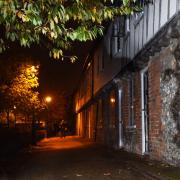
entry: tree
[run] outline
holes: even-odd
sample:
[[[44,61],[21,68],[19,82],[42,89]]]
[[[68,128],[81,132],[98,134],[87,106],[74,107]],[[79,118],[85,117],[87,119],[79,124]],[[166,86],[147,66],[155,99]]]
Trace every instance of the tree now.
[[[43,109],[43,105],[40,100],[39,98],[39,94],[37,90],[38,85],[39,87],[38,76],[38,70],[39,66],[38,65],[34,65],[30,60],[24,62],[20,61],[9,61],[9,65],[4,69],[6,69],[5,73],[1,74],[4,78],[1,82],[0,90],[1,100],[1,111],[7,111],[8,114],[11,108],[12,111],[13,106],[16,106],[18,111],[19,112],[25,115],[29,114],[33,115],[32,114],[39,111]]]
[[[31,64],[25,64],[27,63],[23,64],[18,68],[18,70],[17,74],[14,78],[9,88],[9,93],[13,100],[16,105],[20,108],[28,111],[33,109],[33,108],[37,109],[40,103],[39,100],[38,96],[38,92],[34,89],[37,88],[39,86],[38,79],[37,74],[38,76],[38,66],[35,66]]]
[[[48,53],[56,59],[67,57],[63,54],[64,50],[69,49],[73,41],[81,41],[94,40],[99,35],[103,35],[103,21],[111,19],[118,15],[127,15],[140,10],[145,0],[4,0],[0,0],[0,24],[3,29],[2,35],[0,39],[0,51],[4,50],[8,47],[10,43],[16,41],[22,46],[29,47],[35,43],[37,44],[42,43],[46,45],[50,52]],[[76,56],[69,56],[72,62],[76,60]]]
[[[15,76],[9,88],[9,95],[12,97],[13,101],[21,112],[28,114],[32,114],[32,143],[35,144],[36,142],[36,113],[43,109],[43,105],[40,101],[39,98],[39,94],[36,88],[39,86],[38,77],[38,70],[39,66],[37,64],[36,66],[34,65],[30,62],[25,62],[23,65],[22,63],[18,70],[16,78]]]
[[[10,116],[10,112],[12,109],[14,104],[13,103],[12,98],[9,94],[9,87],[12,82],[13,77],[16,75],[16,71],[17,65],[14,61],[13,65],[12,62],[11,64],[8,58],[6,61],[0,61],[0,111],[1,113],[5,112],[6,114],[6,118],[8,126],[9,126]],[[6,67],[8,68],[5,68]]]

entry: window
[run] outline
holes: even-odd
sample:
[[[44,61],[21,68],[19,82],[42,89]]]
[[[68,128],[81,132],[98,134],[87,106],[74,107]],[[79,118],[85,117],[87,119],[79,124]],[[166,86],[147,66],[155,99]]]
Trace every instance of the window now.
[[[123,51],[125,43],[127,44],[126,41],[128,38],[130,30],[130,17],[128,16],[124,17],[126,16],[122,16],[117,18],[116,19],[113,24],[112,33],[112,40],[111,45],[112,43],[111,48],[112,50],[111,55],[115,55],[117,57],[122,57],[123,53]]]
[[[112,55],[113,55],[119,52],[122,52],[123,44],[123,38],[125,34],[125,17],[122,16],[117,18],[116,19],[113,24],[112,31],[112,43],[111,41],[112,45],[111,47],[112,49]]]
[[[132,76],[129,80],[129,126],[134,126],[135,125],[134,114],[134,79]]]

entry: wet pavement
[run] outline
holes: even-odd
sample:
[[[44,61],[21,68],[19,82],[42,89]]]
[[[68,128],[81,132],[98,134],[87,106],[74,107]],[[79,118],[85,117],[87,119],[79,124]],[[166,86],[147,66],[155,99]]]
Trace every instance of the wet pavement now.
[[[65,180],[63,179],[72,180],[125,180],[164,179],[162,180],[171,179],[180,179],[180,172],[178,168],[174,168],[163,164],[157,163],[153,161],[145,160],[125,152],[121,151],[115,151],[111,150],[99,145],[89,142],[77,137],[69,137],[63,138],[56,137],[52,138],[44,139],[35,146],[25,149],[15,157],[8,157],[1,159],[0,164],[0,179],[5,180]]]

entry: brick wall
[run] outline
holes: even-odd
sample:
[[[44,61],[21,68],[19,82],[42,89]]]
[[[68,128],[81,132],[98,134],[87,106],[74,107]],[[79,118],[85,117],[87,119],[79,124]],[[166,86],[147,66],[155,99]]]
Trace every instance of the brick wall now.
[[[117,147],[117,127],[118,129],[117,124],[118,118],[116,113],[118,102],[118,100],[116,92],[116,88],[112,88],[114,89],[109,92],[109,97],[108,102],[109,100],[109,122],[108,126],[109,130],[109,145],[113,147]]]
[[[129,108],[129,102],[130,98],[129,91],[129,86],[128,77],[127,79],[123,79],[122,86],[123,84],[123,97],[122,110],[123,118],[122,116],[123,121],[124,141],[125,148],[128,152],[129,151],[136,153],[141,154],[142,150],[142,145],[141,141],[142,137],[141,120],[141,89],[140,72],[137,72],[133,74],[134,86],[134,98],[133,102],[134,110],[134,117],[135,127],[131,127],[129,123],[130,113]]]
[[[162,117],[162,112],[164,112],[162,104],[162,89],[161,85],[162,71],[162,66],[165,61],[170,62],[174,62],[173,57],[168,50],[165,50],[158,55],[151,58],[148,64],[148,106],[149,128],[149,154],[151,158],[158,160],[166,160],[166,157],[171,158],[172,156],[170,152],[178,152],[173,141],[172,143],[173,151],[168,150],[169,147],[164,137],[169,137],[169,128],[164,127],[169,125],[161,123],[165,121]],[[85,111],[90,111],[91,131],[91,138],[95,138],[96,135],[96,141],[107,145],[113,147],[118,147],[118,127],[118,119],[118,112],[116,111],[119,107],[117,102],[118,102],[117,90],[115,87],[111,86],[112,89],[104,90],[101,95],[91,107],[86,109],[82,114],[82,123],[83,135],[88,138],[88,121],[85,114]],[[123,131],[123,135],[124,149],[138,154],[142,154],[142,122],[141,95],[141,69],[140,71],[133,73],[134,83],[134,102],[133,100],[134,109],[135,127],[130,129],[129,124],[129,120],[130,116],[129,112],[129,89],[128,78],[123,78],[119,77],[121,80],[120,88],[122,88],[122,109]],[[111,98],[115,98],[115,103],[111,103]],[[97,109],[97,103],[98,105],[98,112]]]
[[[159,57],[154,57],[149,63],[148,74],[149,72],[149,132],[150,150],[150,154],[153,158],[158,159],[160,159],[161,155],[161,149],[162,147],[160,142],[161,142],[161,100],[160,87],[161,67],[161,62]]]
[[[123,80],[122,85],[123,86],[122,89],[123,96],[122,97],[122,115],[124,130],[125,131],[126,126],[130,125],[128,123],[129,116],[128,101],[128,92],[127,94],[128,90],[128,82],[127,80]]]
[[[135,86],[134,88],[135,92],[134,107],[135,120],[136,130],[136,145],[134,146],[136,146],[135,150],[136,148],[136,153],[141,154],[142,152],[142,128],[141,123],[142,125],[141,118],[141,83],[140,72],[136,72],[135,75],[135,84],[134,82]]]
[[[149,101],[148,105],[149,113],[149,135],[150,155],[151,157],[156,159],[160,159],[162,158],[163,148],[161,124],[161,99],[160,88],[161,66],[161,58],[164,58],[162,57],[155,57],[149,62],[148,67],[148,74],[149,78],[148,82],[149,86]],[[142,154],[142,127],[141,104],[141,71],[140,71],[133,74],[134,78],[134,92],[135,90],[134,97],[134,110],[135,126],[137,127],[130,129],[129,126],[129,97],[128,80],[123,79],[123,105],[122,109],[123,113],[124,131],[124,135],[125,149],[132,152],[140,154]]]

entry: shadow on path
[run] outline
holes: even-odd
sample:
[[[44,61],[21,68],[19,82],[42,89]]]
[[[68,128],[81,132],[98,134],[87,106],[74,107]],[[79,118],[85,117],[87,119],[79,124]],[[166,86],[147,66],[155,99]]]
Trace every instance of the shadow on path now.
[[[149,161],[146,161],[138,157],[123,151],[115,151],[85,140],[80,137],[72,137],[61,138],[57,137],[51,138],[47,138],[39,142],[36,146],[32,146],[26,149],[17,156],[10,161],[4,162],[3,166],[1,166],[0,171],[1,175],[0,179],[7,180],[61,180],[65,179],[72,180],[111,180],[109,179],[117,180],[136,180],[153,179],[157,180],[164,179],[162,180],[171,179],[180,179],[177,174],[171,178],[164,176],[159,175],[160,170],[158,168],[157,174],[153,175],[155,171],[151,170],[153,166],[153,168],[157,169],[155,165],[149,164]]]

